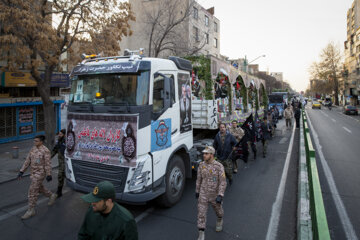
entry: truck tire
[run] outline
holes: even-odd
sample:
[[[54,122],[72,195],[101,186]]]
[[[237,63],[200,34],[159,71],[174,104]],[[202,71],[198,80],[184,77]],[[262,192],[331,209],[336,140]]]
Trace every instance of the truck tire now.
[[[185,185],[185,170],[184,163],[182,159],[179,155],[174,155],[171,159],[168,165],[167,171],[165,177],[166,190],[165,193],[158,198],[158,202],[161,206],[166,207],[170,207],[176,204],[180,199],[182,195]]]

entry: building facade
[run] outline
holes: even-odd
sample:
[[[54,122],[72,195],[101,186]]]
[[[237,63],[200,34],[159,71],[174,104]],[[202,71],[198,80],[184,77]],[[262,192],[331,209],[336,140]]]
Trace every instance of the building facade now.
[[[347,12],[347,38],[344,43],[345,53],[345,60],[342,79],[339,82],[339,87],[341,98],[342,105],[349,104],[355,105],[359,104],[360,82],[360,0],[354,0],[351,7]]]
[[[128,49],[135,50],[141,48],[145,48],[145,56],[151,56],[166,57],[170,55],[184,56],[189,55],[211,55],[216,57],[220,57],[220,22],[214,15],[214,8],[206,9],[194,0],[129,0],[137,21],[130,21],[132,35],[122,39],[119,46],[123,50]],[[182,18],[178,24],[175,23]],[[175,26],[170,29],[169,26]],[[162,39],[165,34],[166,38]]]

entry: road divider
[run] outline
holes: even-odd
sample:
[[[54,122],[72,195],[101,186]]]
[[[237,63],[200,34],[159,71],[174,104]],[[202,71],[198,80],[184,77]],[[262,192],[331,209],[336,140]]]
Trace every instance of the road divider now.
[[[310,135],[307,118],[304,111],[302,111],[302,128],[300,136],[300,144],[304,144],[300,148],[300,159],[299,190],[298,213],[298,235],[298,239],[313,239],[330,240],[330,235],[322,195],[321,186],[319,180],[318,172],[315,155],[315,152]],[[305,157],[304,154],[304,149],[305,151]]]

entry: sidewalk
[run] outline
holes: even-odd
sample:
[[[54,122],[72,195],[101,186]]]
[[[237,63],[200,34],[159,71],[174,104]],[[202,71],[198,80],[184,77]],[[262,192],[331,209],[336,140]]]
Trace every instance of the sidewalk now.
[[[17,175],[25,160],[28,153],[33,145],[33,139],[29,139],[27,140],[0,144],[0,180],[0,184],[14,180],[17,178]],[[50,161],[53,168],[58,167],[57,155]],[[13,147],[19,147],[19,151],[18,158],[13,158]],[[29,176],[29,168],[24,174],[24,176]]]

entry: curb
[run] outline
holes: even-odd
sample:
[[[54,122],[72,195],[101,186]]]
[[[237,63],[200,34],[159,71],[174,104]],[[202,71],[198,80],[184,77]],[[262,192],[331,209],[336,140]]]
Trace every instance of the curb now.
[[[306,240],[313,240],[312,233],[312,225],[310,211],[310,204],[309,185],[309,181],[307,169],[306,156],[303,122],[301,118],[300,128],[299,155],[299,162],[298,185],[298,200],[297,223],[297,239]]]

